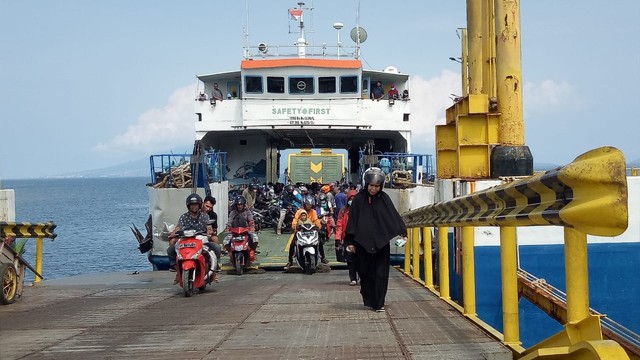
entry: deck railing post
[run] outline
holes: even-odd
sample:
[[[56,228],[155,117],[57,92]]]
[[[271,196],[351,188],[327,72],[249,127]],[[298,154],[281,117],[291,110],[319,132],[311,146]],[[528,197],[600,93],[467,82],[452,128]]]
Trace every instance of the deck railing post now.
[[[412,243],[411,241],[412,249],[412,255],[413,277],[416,280],[420,280],[420,228],[411,228],[412,238]]]
[[[463,298],[464,314],[476,316],[476,301],[475,297],[476,293],[475,284],[475,274],[474,251],[474,227],[462,227],[462,266],[463,288]]]
[[[448,242],[448,227],[442,227],[442,226],[438,228],[438,234],[439,246],[438,250],[439,254],[439,275],[440,297],[444,299],[450,299],[449,275]]]
[[[502,287],[503,326],[504,330],[504,342],[507,344],[520,344],[519,333],[519,316],[518,299],[517,276],[517,251],[516,228],[508,226],[502,226],[500,230],[501,267]]]
[[[412,231],[408,231],[407,242],[404,246],[405,246],[404,251],[404,271],[405,275],[410,275],[411,273],[411,245],[413,240],[412,237]]]
[[[587,247],[587,238],[586,234],[569,227],[564,227],[565,256],[565,264],[567,295],[567,324],[576,323],[586,318],[590,315],[589,308],[589,293],[588,270]]]
[[[35,265],[36,271],[40,274],[42,274],[43,245],[43,239],[42,237],[38,237],[37,239],[36,237],[36,252]],[[41,279],[38,275],[35,275],[35,281],[33,282],[38,282],[42,281],[42,277]]]
[[[432,243],[431,228],[427,227],[422,227],[422,233],[423,251],[425,274],[425,287],[432,289],[434,288],[433,283],[433,272]]]

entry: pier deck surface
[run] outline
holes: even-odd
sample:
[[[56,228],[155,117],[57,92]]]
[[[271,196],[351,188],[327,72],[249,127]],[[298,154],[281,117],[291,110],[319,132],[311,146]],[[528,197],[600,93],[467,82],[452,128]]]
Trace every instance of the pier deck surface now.
[[[386,304],[387,312],[377,313],[362,305],[358,286],[349,286],[346,270],[333,270],[312,275],[271,271],[259,274],[232,275],[222,274],[219,282],[190,298],[183,298],[180,287],[171,284],[175,273],[166,272],[116,273],[81,276],[50,280],[26,289],[22,298],[12,305],[0,306],[0,359],[263,359],[512,359],[511,353],[419,284],[392,268]]]

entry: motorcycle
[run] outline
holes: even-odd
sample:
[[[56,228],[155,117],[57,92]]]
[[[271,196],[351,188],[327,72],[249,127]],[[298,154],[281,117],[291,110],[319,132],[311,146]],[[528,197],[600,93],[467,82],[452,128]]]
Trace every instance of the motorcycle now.
[[[245,269],[250,268],[252,262],[255,261],[255,251],[249,245],[249,239],[251,235],[249,233],[249,228],[243,227],[238,227],[236,228],[229,228],[229,232],[231,233],[231,237],[229,245],[230,249],[229,252],[231,265],[236,269],[237,275],[242,275]]]
[[[295,257],[298,264],[308,275],[315,273],[319,260],[319,238],[318,231],[313,224],[301,224],[296,232]]]
[[[177,256],[176,259],[178,282],[182,288],[185,297],[190,297],[196,288],[201,292],[205,291],[207,285],[211,283],[214,279],[214,271],[217,267],[217,260],[215,255],[209,252],[209,256],[205,256],[202,252],[209,251],[203,248],[203,240],[206,236],[193,230],[186,230],[179,232],[180,238],[175,244]]]

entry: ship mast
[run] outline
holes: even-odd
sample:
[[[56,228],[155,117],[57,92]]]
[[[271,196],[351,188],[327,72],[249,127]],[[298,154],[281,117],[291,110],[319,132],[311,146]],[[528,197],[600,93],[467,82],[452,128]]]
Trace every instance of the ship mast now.
[[[303,6],[306,4],[303,2],[298,2],[298,6],[299,14],[298,21],[299,19],[300,36],[296,42],[296,46],[298,50],[298,58],[306,58],[306,44],[304,29],[304,17]]]

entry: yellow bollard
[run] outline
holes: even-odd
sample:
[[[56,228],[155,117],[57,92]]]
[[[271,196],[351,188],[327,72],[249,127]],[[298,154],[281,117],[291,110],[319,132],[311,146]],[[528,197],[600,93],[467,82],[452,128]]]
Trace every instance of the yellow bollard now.
[[[474,248],[474,227],[462,227],[462,261],[463,283],[463,295],[464,315],[469,315],[476,316],[475,279]]]
[[[420,280],[420,228],[411,228],[412,240],[412,255],[413,277],[414,280]]]
[[[565,226],[564,231],[565,253],[565,264],[567,295],[567,323],[571,324],[579,322],[590,316],[589,307],[589,292],[588,271],[587,248],[587,238],[586,234]]]
[[[433,270],[432,247],[432,243],[431,228],[427,227],[423,227],[422,232],[423,251],[425,274],[425,287],[426,287],[432,290],[434,289],[433,282]]]
[[[42,274],[42,270],[43,248],[43,239],[43,237],[36,238],[36,254],[35,265],[36,271],[40,274]],[[35,275],[35,282],[40,282],[43,280],[39,276]]]
[[[509,344],[520,344],[519,333],[519,318],[517,276],[517,251],[516,228],[504,226],[500,228],[501,269],[502,283],[502,295],[504,343]]]
[[[444,299],[450,299],[449,273],[448,252],[448,227],[439,227],[438,239],[439,241],[439,275],[440,293],[440,297]]]
[[[405,246],[404,257],[404,271],[405,275],[410,275],[411,273],[410,264],[411,266],[411,251],[412,235],[412,231],[408,231],[407,238],[407,243],[403,246]]]

